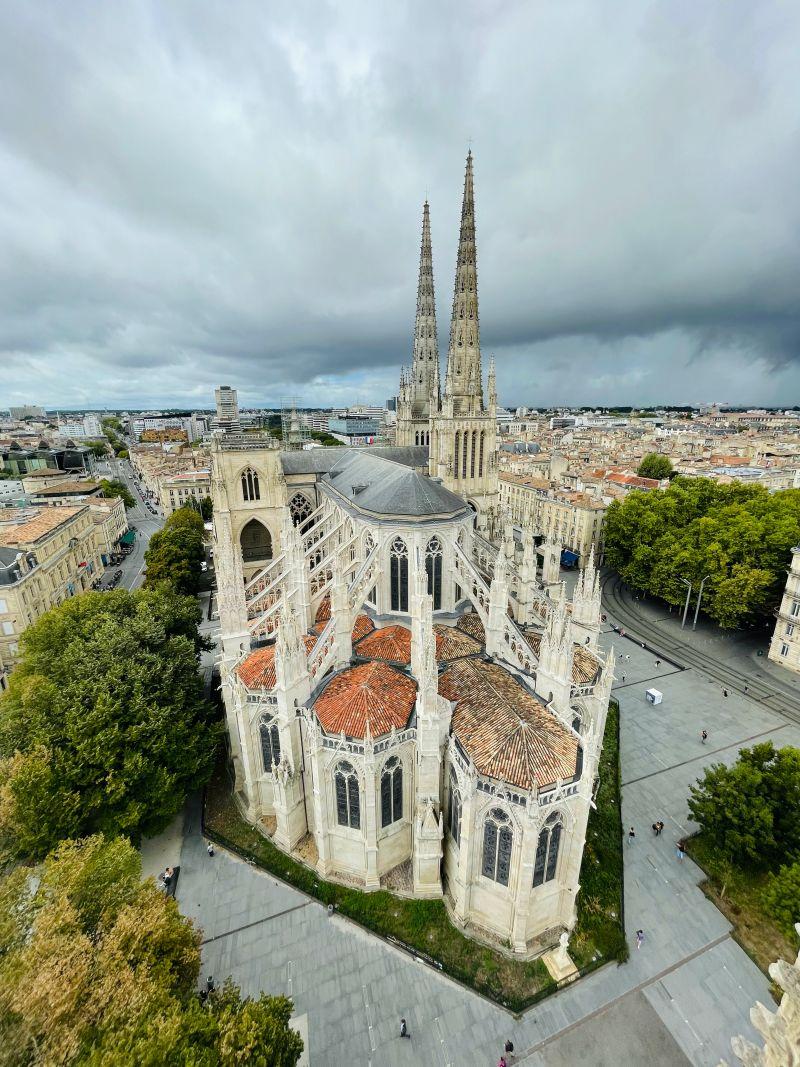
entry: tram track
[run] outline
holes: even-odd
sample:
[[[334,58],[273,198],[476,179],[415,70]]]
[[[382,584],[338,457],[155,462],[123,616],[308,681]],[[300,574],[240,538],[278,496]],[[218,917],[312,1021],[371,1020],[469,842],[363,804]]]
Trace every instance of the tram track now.
[[[631,602],[624,582],[614,572],[605,572],[601,582],[604,609],[611,614],[624,630],[624,637],[644,645],[648,650],[682,669],[696,669],[728,689],[737,691],[757,701],[765,707],[783,716],[794,723],[800,724],[800,696],[775,685],[771,681],[725,663],[718,662],[702,651],[668,634],[640,613]]]

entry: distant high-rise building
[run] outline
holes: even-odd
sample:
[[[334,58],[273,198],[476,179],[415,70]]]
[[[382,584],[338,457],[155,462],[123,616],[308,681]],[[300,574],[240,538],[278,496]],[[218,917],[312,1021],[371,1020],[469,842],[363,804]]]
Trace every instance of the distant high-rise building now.
[[[216,413],[216,427],[224,431],[234,431],[240,429],[237,391],[226,384],[215,389]]]
[[[17,407],[10,407],[10,415],[12,419],[23,420],[28,418],[35,419],[41,419],[45,418],[45,412],[42,407],[35,405],[25,405]]]

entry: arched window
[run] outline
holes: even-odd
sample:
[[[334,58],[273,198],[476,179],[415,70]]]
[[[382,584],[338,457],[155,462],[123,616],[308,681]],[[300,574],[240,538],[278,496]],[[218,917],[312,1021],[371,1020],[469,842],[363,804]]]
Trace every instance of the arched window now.
[[[458,479],[459,469],[460,433],[461,432],[456,430],[454,442],[454,476]]]
[[[408,612],[408,550],[402,539],[398,538],[392,544],[390,556],[390,575],[391,611]]]
[[[243,563],[267,560],[272,559],[272,540],[269,531],[259,520],[253,518],[243,527],[240,536],[240,540]]]
[[[291,499],[289,503],[289,509],[293,524],[300,527],[309,518],[313,511],[313,506],[307,497],[303,494],[298,492]]]
[[[477,431],[473,429],[472,434],[471,463],[470,464],[470,477],[475,478],[475,469],[477,446]]]
[[[394,755],[386,761],[381,776],[381,826],[384,828],[396,822],[402,818],[402,796],[403,792],[402,775],[402,767],[399,758]]]
[[[260,731],[262,758],[264,772],[269,773],[280,763],[281,755],[280,739],[278,726],[272,716],[265,716],[261,718],[259,727]]]
[[[415,432],[415,445],[419,445],[419,431]]]
[[[482,476],[484,472],[484,453],[485,435],[485,431],[481,431],[480,435],[479,450],[479,476]]]
[[[469,431],[464,431],[462,445],[462,478],[467,478],[467,465],[469,445]]]
[[[508,815],[500,809],[492,809],[486,819],[484,826],[482,875],[506,886],[509,882],[513,836]]]
[[[578,733],[580,733],[582,728],[582,715],[579,709],[573,707],[571,710],[573,716],[571,726]]]
[[[242,496],[245,502],[260,500],[260,491],[258,473],[249,467],[241,475]]]
[[[425,563],[427,575],[427,593],[432,596],[434,610],[441,610],[442,572],[442,546],[438,537],[434,536],[429,541],[426,548]]]
[[[534,866],[533,879],[533,887],[539,886],[546,882],[554,879],[557,865],[562,827],[561,816],[557,811],[549,816],[540,832]]]
[[[339,825],[356,829],[360,828],[360,799],[358,778],[354,768],[350,763],[343,761],[337,765],[335,773],[335,782],[337,817],[337,821]]]
[[[462,803],[456,774],[452,766],[450,769],[450,785],[447,818],[447,823],[449,832],[456,844],[460,846],[460,838]]]

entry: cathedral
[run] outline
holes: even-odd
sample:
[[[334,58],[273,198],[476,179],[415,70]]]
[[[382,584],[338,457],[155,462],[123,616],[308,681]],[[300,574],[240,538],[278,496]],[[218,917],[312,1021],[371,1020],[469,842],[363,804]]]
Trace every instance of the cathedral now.
[[[614,663],[599,652],[600,598],[598,575],[590,559],[569,602],[559,580],[557,547],[547,546],[541,567],[531,530],[518,530],[498,511],[495,372],[490,367],[485,404],[479,334],[472,155],[467,160],[446,376],[440,387],[429,210],[424,208],[412,367],[402,375],[396,446],[282,451],[271,439],[217,432],[212,447],[215,557],[222,652],[221,676],[237,802],[246,818],[281,849],[326,878],[371,891],[384,888],[405,896],[443,899],[452,920],[470,936],[529,959],[564,941],[573,927],[588,814],[592,806]]]

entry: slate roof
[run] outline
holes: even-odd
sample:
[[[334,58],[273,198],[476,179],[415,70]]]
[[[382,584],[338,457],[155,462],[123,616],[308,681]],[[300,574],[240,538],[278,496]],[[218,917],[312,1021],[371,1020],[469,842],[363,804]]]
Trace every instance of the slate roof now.
[[[372,446],[368,449],[355,449],[351,447],[343,446],[341,448],[333,447],[323,447],[305,450],[280,453],[280,460],[284,474],[326,473],[346,453],[354,452],[372,455],[391,460],[409,467],[427,467],[428,451],[427,447],[411,446]]]
[[[507,671],[495,663],[474,659],[460,659],[450,664],[439,678],[439,693],[455,704],[452,720],[453,732],[480,774],[525,789],[537,786],[541,788],[554,784],[557,779],[568,780],[575,776],[578,741],[558,720]]]
[[[344,733],[348,737],[360,739],[365,738],[367,722],[373,738],[390,732],[392,728],[402,729],[407,725],[415,705],[417,688],[414,681],[387,663],[372,661],[371,662],[346,669],[333,676],[314,702],[314,711],[323,728],[330,733]]]
[[[330,486],[342,498],[360,510],[379,515],[420,518],[457,515],[467,509],[465,501],[439,483],[402,464],[365,451],[348,450],[322,479],[322,484]]]

